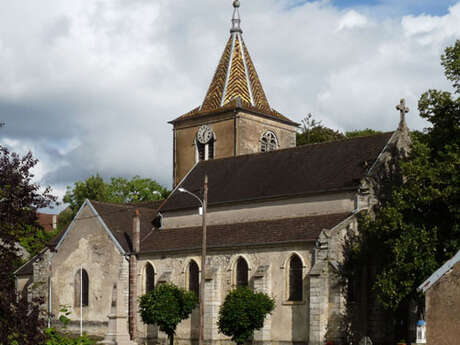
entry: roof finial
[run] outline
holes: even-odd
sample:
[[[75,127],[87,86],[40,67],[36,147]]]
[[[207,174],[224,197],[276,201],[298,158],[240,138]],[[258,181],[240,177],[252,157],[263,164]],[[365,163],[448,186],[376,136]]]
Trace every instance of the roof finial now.
[[[234,0],[233,2],[234,12],[233,10],[232,22],[232,26],[230,32],[232,33],[237,32],[242,33],[242,31],[240,27],[240,22],[241,22],[239,13],[240,1],[238,0]]]

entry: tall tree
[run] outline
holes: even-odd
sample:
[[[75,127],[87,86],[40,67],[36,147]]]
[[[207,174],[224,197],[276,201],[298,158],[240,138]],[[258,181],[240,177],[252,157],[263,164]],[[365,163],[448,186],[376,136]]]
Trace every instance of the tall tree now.
[[[61,213],[58,224],[59,229],[65,228],[72,220],[85,200],[87,199],[105,202],[120,203],[133,203],[160,200],[168,196],[169,191],[152,179],[135,176],[130,180],[120,177],[112,177],[110,182],[105,182],[102,177],[97,174],[82,181],[75,182],[73,188],[67,186],[67,191],[63,199],[64,202],[69,204],[69,208]]]
[[[421,300],[417,288],[427,277],[460,249],[460,103],[458,83],[460,76],[460,43],[458,39],[454,46],[446,49],[442,61],[447,77],[454,82],[455,94],[431,89],[422,95],[419,102],[420,115],[433,125],[422,133],[412,133],[413,141],[409,158],[399,164],[403,178],[397,183],[393,180],[389,186],[391,192],[375,211],[375,216],[367,216],[360,220],[361,235],[355,242],[351,242],[344,267],[344,276],[349,283],[359,280],[360,269],[366,264],[371,257],[377,258],[377,274],[374,288],[382,305],[392,312],[398,322],[402,313],[395,312],[405,310],[410,301]]]
[[[16,294],[13,272],[21,260],[19,254],[17,245],[22,238],[33,235],[29,232],[38,226],[36,214],[37,209],[51,206],[55,199],[50,193],[50,188],[45,188],[42,192],[39,185],[33,182],[33,175],[31,170],[37,163],[30,152],[24,156],[9,151],[6,147],[0,146],[0,260],[1,264],[0,275],[0,344],[19,344],[30,345],[39,343],[45,339],[40,329],[43,325],[37,304],[29,306],[26,300]]]

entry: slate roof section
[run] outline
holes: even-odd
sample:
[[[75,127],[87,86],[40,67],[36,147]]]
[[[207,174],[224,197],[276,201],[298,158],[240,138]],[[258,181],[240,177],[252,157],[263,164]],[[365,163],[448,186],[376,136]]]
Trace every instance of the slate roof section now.
[[[320,192],[344,190],[350,190],[358,187],[361,180],[386,146],[393,134],[392,132],[365,137],[361,137],[340,141],[302,146],[263,153],[246,155],[206,161],[200,161],[187,176],[179,186],[200,195],[205,172],[209,175],[209,188],[208,201],[209,205],[240,202],[310,194]],[[198,201],[185,193],[181,193],[176,190],[159,210],[163,212],[198,207]]]
[[[132,250],[131,243],[132,224],[136,209],[138,209],[140,214],[141,228],[141,238],[143,238],[153,227],[151,222],[157,214],[157,209],[163,200],[157,201],[127,204],[118,204],[94,201],[89,201],[120,245],[126,252],[130,252]],[[65,228],[46,244],[52,248],[56,246],[64,235],[68,228]]]
[[[20,276],[26,276],[33,275],[33,263],[36,256],[28,261],[16,271],[15,270],[15,275]]]
[[[144,238],[153,227],[151,222],[157,214],[156,209],[139,207],[123,204],[116,204],[93,201],[91,203],[99,215],[122,247],[127,252],[132,252],[132,236],[133,218],[135,215],[136,209],[139,210],[141,227],[140,232],[140,239]]]
[[[351,215],[350,213],[341,213],[339,214],[334,214],[264,221],[260,221],[219,225],[211,225],[207,227],[207,248],[213,248],[239,246],[251,246],[302,242],[315,241],[323,229],[330,229]],[[196,227],[169,229],[156,229],[146,238],[141,243],[141,253],[188,250],[201,248],[202,226]]]

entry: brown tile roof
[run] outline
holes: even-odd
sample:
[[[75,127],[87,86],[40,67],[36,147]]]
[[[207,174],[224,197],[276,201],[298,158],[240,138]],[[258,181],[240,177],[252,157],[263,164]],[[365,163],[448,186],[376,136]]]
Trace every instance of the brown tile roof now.
[[[53,217],[56,217],[56,223],[57,223],[59,215],[49,214],[41,213],[37,212],[38,223],[47,231],[52,231],[54,230],[53,225]]]
[[[265,199],[280,197],[290,197],[320,192],[356,188],[391,137],[391,132],[372,136],[355,138],[341,141],[303,146],[264,153],[246,155],[206,161],[202,161],[195,166],[180,186],[194,193],[200,194],[205,172],[209,175],[209,190],[208,199],[210,205],[214,204]],[[176,190],[167,200],[160,210],[168,211],[199,206],[197,201],[192,197]]]
[[[202,105],[183,115],[170,122],[175,123],[189,119],[201,117],[218,112],[232,110],[237,108],[270,117],[276,120],[297,125],[299,125],[292,121],[277,111],[271,108],[266,96],[254,65],[241,34],[235,32],[230,37],[227,43],[207,92]]]
[[[234,224],[216,225],[207,226],[207,247],[212,248],[238,246],[250,246],[289,243],[304,241],[312,241],[316,240],[323,229],[330,229],[348,217],[350,213],[335,214],[275,220],[267,221],[259,221]],[[155,229],[141,244],[141,252],[157,252],[179,250],[188,250],[201,248],[202,227],[191,227],[189,228],[165,229]]]
[[[272,108],[266,109],[260,109],[248,103],[243,101],[238,97],[223,106],[208,110],[204,110],[197,107],[185,114],[180,116],[169,123],[173,123],[172,124],[190,119],[192,119],[209,116],[219,113],[230,112],[236,110],[240,110],[244,111],[264,117],[290,124],[298,127],[298,124],[280,113],[276,110]]]

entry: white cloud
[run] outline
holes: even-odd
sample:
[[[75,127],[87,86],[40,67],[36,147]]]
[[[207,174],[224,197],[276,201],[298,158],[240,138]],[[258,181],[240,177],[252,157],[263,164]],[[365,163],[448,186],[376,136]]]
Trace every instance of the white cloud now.
[[[364,27],[368,22],[367,17],[359,13],[354,10],[350,10],[345,13],[340,20],[337,27],[336,31],[339,31],[345,29],[349,29],[357,27],[358,28]]]
[[[62,196],[66,186],[97,172],[106,177],[139,175],[151,177],[166,185],[171,183],[172,133],[168,121],[190,110],[201,103],[228,36],[232,9],[230,3],[212,0],[186,1],[109,0],[41,1],[28,0],[18,1],[0,1],[0,120],[7,122],[0,134],[23,148],[32,149],[40,161],[39,176],[43,183],[53,184]],[[400,119],[393,106],[405,96],[411,109],[408,119],[410,127],[420,129],[427,125],[416,114],[417,97],[428,88],[448,88],[438,60],[442,50],[460,36],[460,3],[452,6],[444,16],[415,15],[386,17],[373,16],[371,9],[362,8],[350,10],[337,8],[327,1],[299,3],[292,8],[277,0],[244,1],[240,9],[245,39],[272,106],[299,122],[309,111],[327,125],[346,130],[367,127],[383,130],[393,130]]]

